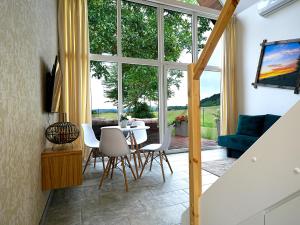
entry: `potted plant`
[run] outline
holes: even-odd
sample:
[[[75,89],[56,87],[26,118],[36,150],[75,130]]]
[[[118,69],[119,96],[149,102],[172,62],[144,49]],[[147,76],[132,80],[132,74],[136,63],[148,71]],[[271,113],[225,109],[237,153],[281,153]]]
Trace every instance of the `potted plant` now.
[[[175,135],[178,136],[182,136],[187,137],[188,135],[188,116],[183,114],[178,116],[177,116],[173,122],[172,124],[174,124],[175,128]]]
[[[128,118],[126,113],[122,113],[120,116],[120,124],[121,128],[126,128],[126,127],[128,123]]]

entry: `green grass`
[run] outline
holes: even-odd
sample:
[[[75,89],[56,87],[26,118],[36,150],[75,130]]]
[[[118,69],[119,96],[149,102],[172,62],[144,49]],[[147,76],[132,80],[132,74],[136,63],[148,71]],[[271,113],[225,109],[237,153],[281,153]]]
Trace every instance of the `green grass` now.
[[[217,131],[214,114],[216,113],[219,108],[219,106],[212,106],[210,107],[202,107],[201,110],[201,125],[202,137],[208,139],[216,140],[218,136]],[[171,110],[167,112],[167,120],[168,124],[172,123],[175,120],[176,116],[182,115],[183,114],[187,114],[187,110]],[[117,118],[117,113],[101,113],[99,114],[92,114],[93,118],[112,119],[116,120]],[[159,113],[155,112],[154,113],[154,114],[157,118],[158,114]]]
[[[110,119],[113,120],[117,120],[117,113],[101,113],[97,114],[92,114],[92,117],[95,118],[108,119],[106,120]]]

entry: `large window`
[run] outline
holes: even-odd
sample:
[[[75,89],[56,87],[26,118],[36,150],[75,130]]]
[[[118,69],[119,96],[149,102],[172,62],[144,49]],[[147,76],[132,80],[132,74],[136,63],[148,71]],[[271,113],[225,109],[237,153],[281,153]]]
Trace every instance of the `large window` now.
[[[197,6],[186,5],[185,9],[178,8],[140,0],[88,0],[88,8],[91,70],[92,82],[92,105],[94,118],[113,120],[117,123],[120,114],[124,112],[135,118],[146,119],[156,124],[157,130],[159,126],[161,136],[166,125],[175,119],[177,113],[187,113],[187,97],[186,72],[188,64],[196,61],[200,52],[203,48],[212,29],[217,15],[213,15],[208,12],[196,10]],[[219,86],[218,76],[206,76],[206,73],[221,74],[221,53],[217,50],[209,64],[205,73],[201,79],[210,79]],[[206,97],[216,94],[209,90],[207,84],[204,80],[205,85],[202,89],[208,91],[200,94]]]

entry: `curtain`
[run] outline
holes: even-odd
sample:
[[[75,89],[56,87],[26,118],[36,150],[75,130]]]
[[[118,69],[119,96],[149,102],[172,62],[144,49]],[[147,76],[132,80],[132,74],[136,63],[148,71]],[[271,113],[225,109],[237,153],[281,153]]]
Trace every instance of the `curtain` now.
[[[229,23],[225,31],[224,36],[224,49],[223,70],[221,82],[221,120],[220,118],[221,124],[221,135],[231,134],[236,132],[237,116],[237,99],[236,88],[237,90],[236,83],[236,49],[236,19],[234,16]]]
[[[88,31],[87,0],[59,0],[58,7],[58,23],[59,45],[59,54],[61,69],[63,76],[61,111],[66,113],[65,118],[69,121],[80,127],[82,123],[91,123],[91,106],[89,68],[89,56]],[[83,140],[79,138],[74,144],[82,149],[83,149]]]

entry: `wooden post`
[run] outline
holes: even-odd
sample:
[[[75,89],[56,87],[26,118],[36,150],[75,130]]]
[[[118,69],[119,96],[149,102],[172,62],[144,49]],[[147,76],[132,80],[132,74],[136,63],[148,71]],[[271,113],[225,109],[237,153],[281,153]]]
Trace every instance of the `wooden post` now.
[[[207,64],[217,44],[223,33],[233,14],[239,2],[239,0],[226,0],[226,2],[211,33],[205,46],[195,66],[194,71],[194,79],[199,79]]]
[[[199,202],[200,196],[202,192],[202,188],[201,161],[201,144],[200,111],[200,85],[199,80],[194,80],[194,70],[195,64],[190,64],[188,67],[188,110],[189,142],[189,184],[190,190],[189,194],[190,198],[190,225],[200,225],[199,205],[200,206]]]

